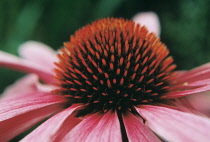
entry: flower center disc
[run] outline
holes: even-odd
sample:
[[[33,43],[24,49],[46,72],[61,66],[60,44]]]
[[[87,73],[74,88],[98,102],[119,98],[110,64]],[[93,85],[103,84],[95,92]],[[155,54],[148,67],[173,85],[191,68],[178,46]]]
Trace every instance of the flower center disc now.
[[[59,81],[59,89],[56,90],[57,93],[64,95],[69,99],[69,104],[80,103],[86,104],[86,108],[90,111],[106,111],[110,109],[132,109],[133,106],[145,103],[152,103],[158,101],[162,95],[168,91],[172,71],[177,66],[173,64],[173,58],[168,55],[169,51],[166,48],[153,33],[148,33],[147,29],[131,21],[122,19],[110,18],[99,20],[77,31],[74,35],[70,37],[70,42],[64,43],[65,48],[61,49],[61,52],[58,56],[60,60],[57,64],[56,73],[56,77]]]

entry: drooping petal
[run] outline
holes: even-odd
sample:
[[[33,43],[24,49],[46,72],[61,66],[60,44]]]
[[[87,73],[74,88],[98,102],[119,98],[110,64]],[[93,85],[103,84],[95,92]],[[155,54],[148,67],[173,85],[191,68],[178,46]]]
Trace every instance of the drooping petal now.
[[[73,116],[75,115],[72,116],[72,113],[81,105],[74,105],[53,116],[37,128],[23,139],[22,138],[21,142],[36,142],[40,141],[47,142],[57,142],[61,140],[65,135],[67,133],[76,125],[82,120]]]
[[[177,71],[173,71],[176,72],[173,74],[177,77],[175,78],[179,78],[184,75],[187,71],[185,70],[181,70]]]
[[[97,113],[92,115],[85,119],[74,128],[66,135],[62,141],[65,142],[110,142],[108,141],[118,142],[122,141],[121,136],[120,126],[119,121],[117,117],[117,113],[115,112],[109,111],[105,114]]]
[[[210,89],[210,85],[207,85],[193,89],[186,90],[180,91],[173,91],[169,92],[161,97],[164,98],[168,98],[166,99],[171,98],[175,98],[184,96],[193,94],[197,93],[206,92],[204,91],[209,91]]]
[[[177,83],[175,84],[191,83],[191,82],[200,81],[208,79],[210,79],[210,63],[206,63],[208,64],[205,64],[189,71],[187,71],[181,74],[182,75],[178,74],[176,77],[176,79]]]
[[[29,74],[31,75],[27,75],[19,79],[13,84],[7,87],[1,96],[2,98],[0,99],[5,99],[5,98],[9,99],[11,97],[18,97],[27,93],[28,92],[32,92],[36,91],[35,84],[38,83],[38,76],[34,74]]]
[[[46,70],[52,71],[52,70],[54,67],[54,62],[56,62],[58,60],[56,56],[56,52],[54,51],[48,46],[39,42],[33,41],[29,41],[27,42],[26,42],[21,45],[20,44],[19,52],[22,57],[29,60],[34,62],[35,63],[45,66],[45,68],[49,68]]]
[[[137,110],[140,114],[146,121],[146,124],[156,133],[165,139],[165,140],[170,141],[187,142],[185,141],[196,142],[200,141],[204,142],[208,142],[210,138],[209,132],[210,128],[210,119],[200,116],[189,113],[179,111],[163,107],[155,106],[144,105],[139,108],[137,108]]]
[[[178,72],[175,76],[175,81],[171,87],[171,91],[168,93],[162,96],[162,98],[173,98],[185,96],[193,94],[205,92],[210,90],[210,63],[208,63],[206,64],[196,68],[189,71]]]
[[[128,138],[129,141],[132,142],[157,142],[162,141],[150,130],[149,129],[146,125],[145,125],[140,117],[135,116],[129,112],[128,113],[123,115],[123,120],[126,130]]]
[[[133,18],[132,18],[135,22],[141,24],[139,25],[144,25],[148,28],[149,32],[153,32],[158,36],[160,36],[160,24],[159,19],[156,13],[152,12],[143,12],[141,13],[136,14]]]
[[[13,84],[7,87],[3,93],[2,95],[1,93],[1,99],[10,99],[11,97],[15,98],[16,97],[21,97],[21,96],[26,94],[30,94],[30,92],[49,92],[56,88],[52,85],[43,84],[39,82],[39,79],[37,75],[35,74],[29,74],[19,79]]]
[[[2,142],[7,141],[28,129],[45,118],[54,113],[62,108],[65,101],[62,96],[58,96],[44,93],[37,94],[31,93],[30,95],[26,95],[9,99],[4,99],[0,100],[0,137],[1,135],[0,140]]]
[[[15,56],[2,51],[0,51],[0,67],[4,67],[12,69],[29,73],[34,73],[38,75],[44,81],[48,83],[50,83],[54,81],[52,77],[53,75],[53,71],[49,70],[49,68],[47,68],[43,65],[38,64],[29,60],[23,59],[21,59]]]
[[[187,82],[181,85],[176,85],[172,86],[173,88],[173,90],[183,90],[184,89],[185,90],[194,88],[203,86],[208,85],[210,85],[210,78],[208,79],[200,80],[191,82],[189,83]]]
[[[200,93],[187,96],[188,99],[194,108],[198,109],[197,110],[210,117],[210,91],[206,91],[208,92],[204,92]]]
[[[57,87],[57,86],[49,84],[45,84],[38,82],[39,83],[35,84],[37,89],[38,90],[42,92],[50,92],[58,88]]]
[[[177,98],[170,101],[170,104],[175,106],[175,108],[167,107],[169,106],[164,106],[165,107],[178,110],[186,112],[191,113],[202,116],[206,116],[204,114],[199,111],[195,108],[193,106],[191,103],[191,102],[188,101],[187,97],[180,97],[182,98]],[[163,105],[161,103],[160,105],[163,107]]]
[[[189,71],[188,70],[188,74],[193,74],[197,73],[201,71],[210,69],[210,63],[205,63],[207,64],[204,64],[193,69]],[[184,74],[183,73],[183,75],[184,75]]]

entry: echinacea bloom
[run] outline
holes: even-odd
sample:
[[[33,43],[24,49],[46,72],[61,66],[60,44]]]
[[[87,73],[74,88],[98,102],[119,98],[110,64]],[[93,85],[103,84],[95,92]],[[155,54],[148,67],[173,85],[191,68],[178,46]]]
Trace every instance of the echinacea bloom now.
[[[18,81],[13,85],[6,89],[0,101],[0,141],[8,141],[42,121],[40,125],[20,141],[60,141],[85,142],[129,141],[138,142],[149,141],[153,142],[165,140],[170,141],[200,141],[204,142],[210,140],[210,119],[196,111],[187,100],[185,96],[193,94],[199,95],[210,90],[210,68],[209,64],[204,65],[188,71],[174,71],[176,66],[166,47],[153,33],[149,33],[145,27],[132,21],[114,18],[106,18],[97,21],[78,30],[75,34],[70,37],[70,41],[65,43],[59,54],[57,59],[54,52],[46,47],[33,42],[33,47],[30,46],[31,42],[24,44],[20,51],[23,58],[16,57],[0,51],[0,66],[11,68],[31,73]],[[52,64],[56,61],[55,65]]]

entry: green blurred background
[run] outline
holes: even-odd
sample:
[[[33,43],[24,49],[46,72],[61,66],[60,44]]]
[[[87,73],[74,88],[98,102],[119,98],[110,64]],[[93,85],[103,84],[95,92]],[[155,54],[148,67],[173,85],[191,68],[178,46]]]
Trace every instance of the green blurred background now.
[[[210,0],[180,0],[172,1],[164,0],[160,1],[156,0],[68,0],[19,0],[0,0],[0,49],[17,55],[17,49],[20,44],[28,40],[34,40],[39,41],[51,46],[52,48],[57,49],[62,46],[63,42],[69,40],[69,36],[75,32],[79,28],[99,18],[108,17],[121,17],[131,19],[136,13],[146,11],[154,11],[159,15],[161,24],[161,39],[169,48],[178,66],[178,69],[189,69],[210,61]],[[5,69],[0,68],[0,94],[5,87],[12,83],[18,78],[25,74]]]

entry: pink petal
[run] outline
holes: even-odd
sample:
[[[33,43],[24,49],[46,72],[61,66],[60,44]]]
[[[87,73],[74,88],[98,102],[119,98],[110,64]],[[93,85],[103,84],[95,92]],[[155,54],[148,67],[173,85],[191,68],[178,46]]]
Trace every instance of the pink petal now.
[[[42,107],[48,106],[48,105],[64,103],[65,101],[63,96],[57,95],[52,95],[48,93],[34,92],[30,92],[30,94],[26,94],[21,96],[22,97],[15,97],[8,99],[3,100],[5,99],[0,100],[0,113],[2,116],[1,118],[0,116],[0,121],[3,121],[11,118],[29,111]]]
[[[16,70],[22,71],[24,72],[33,73],[37,74],[40,78],[49,83],[53,82],[54,81],[52,77],[53,75],[53,71],[50,70],[44,66],[33,62],[28,60],[18,58],[18,57],[12,55],[2,51],[0,51],[0,67],[4,67],[9,68]]]
[[[19,51],[20,55],[24,58],[28,60],[33,61],[35,63],[42,65],[46,68],[49,68],[46,70],[51,71],[54,67],[54,62],[58,60],[56,54],[57,53],[48,46],[39,42],[33,41],[29,41],[24,43],[20,46]]]
[[[133,18],[132,18],[135,22],[141,24],[139,25],[144,25],[148,28],[149,32],[153,32],[158,36],[160,36],[160,24],[159,19],[156,13],[152,12],[143,12],[141,13],[136,14]]]
[[[205,63],[207,64],[204,64],[193,69],[189,71],[188,70],[188,74],[192,74],[197,73],[203,70],[207,70],[210,69],[210,63]]]
[[[205,80],[194,81],[189,83],[185,83],[181,85],[175,85],[173,86],[173,90],[179,90],[186,89],[184,90],[188,89],[202,86],[209,85],[210,85],[210,79],[203,79]]]
[[[182,111],[188,112],[192,112],[191,113],[195,110],[188,100],[187,101],[186,97],[183,97],[175,99],[172,101],[170,102],[172,103],[176,106]]]
[[[92,115],[85,119],[74,128],[70,132],[70,133],[66,135],[62,141],[67,142],[107,142],[109,141],[118,142],[122,141],[121,136],[121,134],[119,120],[118,120],[116,112],[108,111],[106,114],[98,113]]]
[[[175,99],[174,100],[170,102],[170,103],[175,105],[176,107],[176,111],[178,107],[178,110],[185,111],[183,112],[193,113],[197,115],[204,116],[206,115],[204,115],[193,107],[191,103],[191,101],[190,103],[186,97],[183,97]],[[165,106],[168,108],[171,108],[169,107]],[[173,107],[172,109],[174,109]]]
[[[31,133],[21,140],[21,142],[37,141],[46,142],[57,142],[61,140],[65,135],[68,132],[76,125],[82,120],[78,118],[76,118],[71,114],[80,106],[78,105],[74,105],[53,116],[37,128]]]
[[[132,142],[157,142],[162,141],[148,128],[147,127],[143,122],[141,118],[137,116],[135,116],[129,112],[128,113],[123,115],[123,120],[126,130],[128,138],[129,141]]]
[[[175,71],[176,78],[179,78],[183,76],[183,74],[184,76],[187,71],[185,70],[178,70],[180,71]]]
[[[176,76],[178,79],[182,79],[182,77],[186,76],[186,72],[188,75],[191,75],[199,72],[204,70],[208,70],[210,67],[210,63],[205,63],[207,64],[204,64],[193,69],[189,71],[175,71],[177,72]]]
[[[177,82],[176,84],[182,84],[186,82],[188,83],[201,80],[210,79],[210,63],[208,63],[206,64],[196,68],[189,71],[187,71],[181,75],[176,76]]]
[[[197,110],[210,117],[210,91],[206,91],[208,92],[204,92],[200,93],[187,96],[188,99],[191,103],[193,107],[197,109]]]
[[[204,91],[209,91],[210,89],[210,85],[205,85],[207,86],[204,86],[193,89],[180,91],[172,91],[168,93],[161,97],[164,98],[168,98],[166,99],[171,98],[175,98],[184,96],[193,94],[197,93],[206,92]]]
[[[209,119],[205,117],[199,116],[189,113],[179,111],[163,107],[145,105],[140,108],[137,108],[137,110],[140,114],[146,121],[146,124],[155,132],[166,140],[168,141],[189,142],[187,141],[194,142],[208,142],[210,139],[210,132],[209,134],[210,126],[210,119]]]
[[[37,92],[38,95],[38,92],[50,92],[55,89],[55,86],[44,84],[39,82],[38,76],[34,74],[30,74],[28,75],[27,75],[18,80],[13,84],[7,87],[1,96],[1,99],[10,99],[12,97],[13,99],[19,97],[23,96],[21,95],[30,94],[32,92]]]
[[[54,113],[62,108],[65,101],[62,96],[57,96],[44,93],[40,94],[36,94],[32,93],[29,95],[30,94],[23,96],[19,97],[19,98],[0,100],[0,116],[1,114],[0,121],[0,128],[4,128],[5,129],[0,129],[0,141],[7,141],[11,139],[21,133],[25,131],[34,125],[53,113]]]
[[[14,97],[21,95],[20,96],[28,92],[32,92],[36,91],[35,85],[38,81],[38,76],[37,76],[34,74],[29,74],[31,75],[27,75],[23,77],[18,80],[13,84],[7,87],[3,93],[2,96],[3,98],[0,99],[6,98],[5,97],[7,98]]]
[[[42,92],[50,92],[58,88],[56,87],[58,86],[56,86],[49,84],[45,84],[38,82],[39,83],[35,84],[37,89],[38,90]]]

